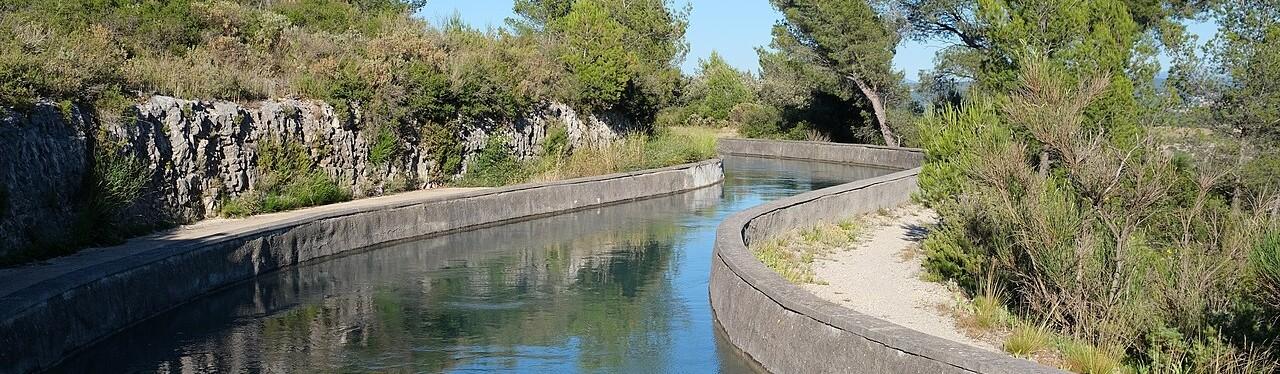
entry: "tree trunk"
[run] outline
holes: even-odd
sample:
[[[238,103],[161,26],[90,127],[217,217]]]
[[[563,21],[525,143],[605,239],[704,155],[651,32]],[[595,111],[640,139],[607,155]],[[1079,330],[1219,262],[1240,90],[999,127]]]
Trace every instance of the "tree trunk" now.
[[[852,75],[846,75],[847,78],[854,82],[871,104],[882,136],[886,145],[892,147],[898,147],[899,145],[897,137],[887,123],[887,114],[882,99],[878,93],[861,79]]]

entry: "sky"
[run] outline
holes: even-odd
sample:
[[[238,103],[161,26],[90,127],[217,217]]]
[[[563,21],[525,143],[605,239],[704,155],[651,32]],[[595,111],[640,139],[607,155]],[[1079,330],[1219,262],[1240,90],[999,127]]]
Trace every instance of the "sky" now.
[[[684,72],[691,74],[697,72],[698,60],[709,56],[713,49],[732,65],[743,70],[758,71],[758,61],[755,48],[769,45],[771,38],[771,27],[783,16],[771,7],[768,0],[691,0],[692,8],[686,39],[690,44],[690,52],[681,66]],[[503,27],[505,19],[513,16],[511,0],[432,0],[419,12],[419,16],[437,25],[457,12],[467,24],[477,28]],[[894,67],[905,72],[905,78],[912,81],[917,79],[919,71],[933,68],[933,58],[937,51],[948,44],[944,41],[926,41],[904,40],[897,50],[893,61]],[[1216,30],[1216,25],[1209,23],[1198,23],[1189,25],[1190,30],[1199,35],[1201,42],[1208,40]],[[1161,57],[1162,65],[1168,65],[1168,59]]]

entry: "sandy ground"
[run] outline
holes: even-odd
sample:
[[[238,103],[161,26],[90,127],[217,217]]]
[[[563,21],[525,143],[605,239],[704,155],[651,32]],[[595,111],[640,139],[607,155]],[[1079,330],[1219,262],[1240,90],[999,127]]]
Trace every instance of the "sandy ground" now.
[[[970,338],[958,328],[950,311],[961,296],[942,284],[922,280],[921,255],[907,255],[918,252],[918,243],[927,233],[928,228],[937,223],[937,216],[932,210],[915,205],[908,205],[890,211],[888,215],[871,213],[862,221],[866,229],[861,240],[849,248],[836,250],[814,261],[812,267],[817,279],[828,284],[805,284],[805,288],[820,297],[846,307],[925,333],[992,351],[1000,351],[991,344]]]

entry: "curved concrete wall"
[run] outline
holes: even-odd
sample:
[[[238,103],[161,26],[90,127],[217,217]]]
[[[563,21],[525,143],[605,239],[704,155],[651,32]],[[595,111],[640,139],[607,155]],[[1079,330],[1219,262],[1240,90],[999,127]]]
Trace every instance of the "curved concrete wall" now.
[[[717,145],[717,150],[723,154],[750,156],[758,156],[811,161],[865,165],[884,168],[905,169],[915,168],[922,164],[924,156],[923,150],[911,148],[895,148],[871,145],[844,144],[838,143],[779,140],[745,139],[721,139]]]
[[[0,280],[47,274],[46,278],[0,295],[0,372],[27,372],[49,367],[74,351],[137,322],[214,290],[258,275],[292,265],[374,245],[597,206],[686,191],[714,185],[724,179],[719,159],[673,167],[545,183],[534,183],[381,206],[360,205],[349,209],[329,209],[310,214],[305,212],[231,234],[168,242],[143,252],[71,271],[56,268],[58,263],[0,271]]]
[[[807,142],[734,140],[721,142],[720,151],[725,153],[914,168],[887,175],[831,187],[775,201],[734,214],[721,223],[717,231],[709,287],[713,312],[729,341],[769,370],[778,373],[854,373],[1031,373],[1060,371],[1028,361],[986,351],[919,332],[830,303],[787,281],[757,260],[748,248],[748,244],[787,230],[835,220],[899,205],[908,201],[916,186],[922,154],[919,150]]]

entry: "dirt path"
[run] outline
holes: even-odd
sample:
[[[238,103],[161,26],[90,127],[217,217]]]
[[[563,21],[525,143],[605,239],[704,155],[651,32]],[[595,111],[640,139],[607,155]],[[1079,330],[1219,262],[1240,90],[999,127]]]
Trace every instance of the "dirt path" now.
[[[1000,351],[990,344],[967,337],[956,325],[950,310],[961,296],[941,284],[922,280],[921,256],[912,254],[931,226],[937,223],[936,213],[917,205],[908,205],[893,210],[887,215],[873,213],[863,220],[866,232],[860,240],[849,248],[837,250],[814,261],[813,268],[816,278],[828,284],[808,284],[804,287],[820,297],[846,307],[925,333],[992,351]]]

